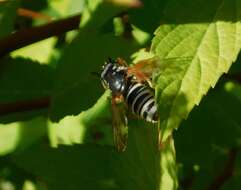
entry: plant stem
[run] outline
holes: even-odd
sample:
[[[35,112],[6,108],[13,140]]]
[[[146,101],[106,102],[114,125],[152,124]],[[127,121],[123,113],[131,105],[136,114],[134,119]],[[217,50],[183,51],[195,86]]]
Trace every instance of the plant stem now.
[[[76,15],[68,18],[51,22],[47,24],[35,27],[24,29],[11,34],[0,40],[0,57],[4,56],[12,51],[17,49],[28,45],[44,39],[48,38],[52,36],[57,36],[71,30],[78,29],[79,27],[80,20],[81,16],[80,15]]]

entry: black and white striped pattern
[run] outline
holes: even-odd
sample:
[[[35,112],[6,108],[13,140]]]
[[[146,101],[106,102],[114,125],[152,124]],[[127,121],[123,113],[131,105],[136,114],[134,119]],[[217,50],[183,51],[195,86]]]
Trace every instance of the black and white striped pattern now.
[[[125,92],[124,95],[125,100],[127,104],[133,113],[134,113],[145,119],[146,121],[155,123],[156,122],[157,122],[158,117],[157,110],[157,106],[156,106],[154,97],[152,91],[145,85],[144,84],[133,81],[130,79],[127,84],[127,87]]]

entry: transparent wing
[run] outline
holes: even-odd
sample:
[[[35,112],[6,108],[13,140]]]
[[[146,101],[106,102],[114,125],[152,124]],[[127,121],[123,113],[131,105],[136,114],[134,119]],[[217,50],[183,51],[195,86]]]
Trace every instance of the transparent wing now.
[[[175,62],[179,61],[177,62],[189,61],[193,58],[191,57],[177,57],[162,59],[160,59],[156,56],[154,56],[154,57],[142,60],[133,65],[129,67],[128,66],[128,71],[129,75],[133,75],[136,76],[137,80],[141,81],[147,81],[154,76],[159,72],[160,72],[163,67],[168,65],[168,63]]]
[[[124,103],[117,103],[117,102],[114,96],[112,99],[112,118],[113,136],[114,144],[118,151],[123,151],[125,150],[127,146],[128,136],[128,132],[127,119],[125,111]]]
[[[158,57],[152,57],[154,58],[145,59],[138,62],[134,65],[129,67],[128,69],[128,73],[131,75],[135,75],[138,80],[143,81],[148,80],[148,78],[151,78],[153,72],[155,71],[159,68],[158,65],[160,64],[158,59],[156,58]]]

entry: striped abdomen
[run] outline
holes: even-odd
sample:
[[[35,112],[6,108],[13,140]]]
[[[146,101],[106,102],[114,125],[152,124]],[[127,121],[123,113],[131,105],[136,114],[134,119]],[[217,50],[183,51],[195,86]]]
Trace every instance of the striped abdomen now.
[[[145,119],[146,121],[151,122],[157,122],[158,118],[157,107],[155,103],[155,100],[152,91],[145,85],[141,83],[135,82],[130,80],[127,85],[124,95],[125,100],[130,110],[137,115]]]

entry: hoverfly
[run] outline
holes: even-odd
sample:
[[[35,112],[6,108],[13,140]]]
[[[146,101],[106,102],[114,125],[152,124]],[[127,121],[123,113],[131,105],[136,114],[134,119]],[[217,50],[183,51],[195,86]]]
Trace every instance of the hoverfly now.
[[[112,123],[113,131],[114,143],[118,151],[124,151],[126,147],[127,143],[127,118],[124,109],[120,109],[120,103],[124,102],[125,106],[134,114],[147,121],[153,123],[157,123],[158,119],[158,114],[157,107],[154,96],[154,91],[151,86],[150,78],[153,73],[153,68],[157,67],[157,62],[156,58],[152,58],[144,60],[139,62],[133,66],[129,67],[123,59],[119,58],[113,60],[109,58],[106,62],[102,69],[101,76],[101,80],[102,84],[105,89],[110,89],[112,94]]]

